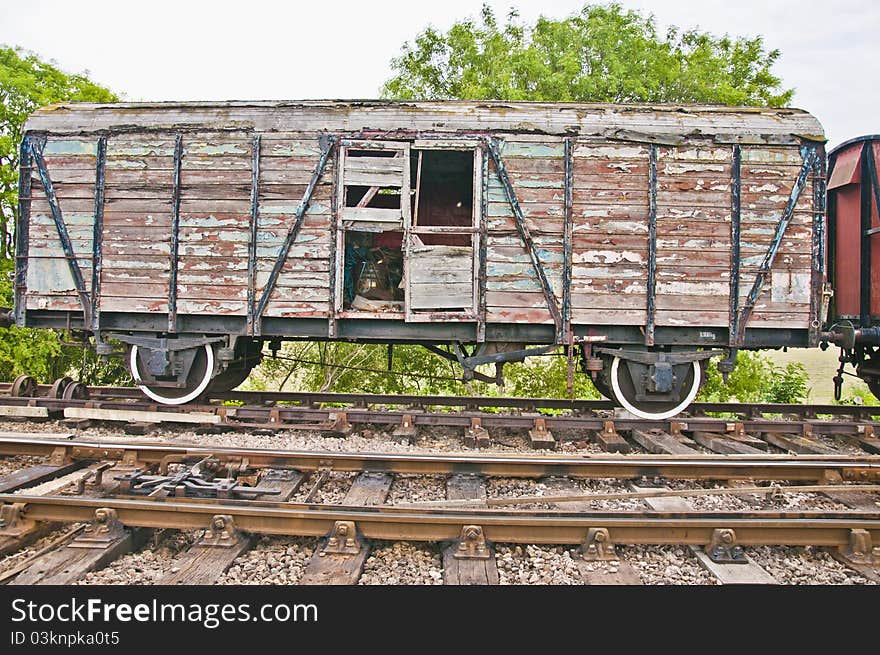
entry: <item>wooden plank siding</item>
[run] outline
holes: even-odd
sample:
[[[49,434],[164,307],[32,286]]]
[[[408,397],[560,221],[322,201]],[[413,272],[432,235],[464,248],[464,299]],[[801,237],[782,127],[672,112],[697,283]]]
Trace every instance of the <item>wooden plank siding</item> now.
[[[55,193],[86,288],[91,286],[94,216],[95,177],[98,136],[55,139],[47,139],[42,151]],[[26,309],[55,309],[63,311],[82,311],[82,306],[76,292],[76,285],[65,255],[53,217],[50,204],[36,169],[32,170],[27,283],[28,293],[26,300]],[[68,181],[61,176],[56,180],[55,173],[65,171],[69,168],[78,172],[78,176]],[[59,160],[64,161],[64,166],[57,165]]]
[[[574,325],[644,326],[648,318],[649,152],[656,147],[656,239],[655,322],[657,326],[728,327],[731,265],[732,161],[736,142],[741,152],[741,218],[739,307],[744,306],[803,164],[798,134],[821,136],[821,128],[808,113],[790,110],[693,107],[681,112],[672,107],[503,103],[274,103],[70,105],[66,111],[40,110],[31,117],[26,129],[48,136],[43,153],[86,286],[91,289],[96,155],[99,136],[107,135],[100,309],[104,312],[168,312],[176,137],[182,137],[177,275],[177,313],[244,316],[248,313],[254,138],[260,136],[254,296],[260,298],[322,153],[318,135],[326,133],[358,142],[374,138],[408,143],[431,134],[498,139],[499,151],[546,277],[560,308],[563,297],[566,138],[572,138],[571,318]],[[334,266],[333,206],[339,178],[334,149],[313,194],[307,211],[262,316],[329,318]],[[553,323],[538,275],[519,234],[508,196],[490,157],[486,206],[485,323]],[[806,329],[810,323],[813,222],[813,178],[809,176],[747,326]],[[35,170],[32,175],[26,309],[82,311],[44,189]],[[408,160],[361,156],[345,160],[346,178],[354,183],[396,185]],[[413,279],[433,307],[434,278]],[[472,280],[453,276],[464,289]],[[384,209],[370,209],[380,221]]]

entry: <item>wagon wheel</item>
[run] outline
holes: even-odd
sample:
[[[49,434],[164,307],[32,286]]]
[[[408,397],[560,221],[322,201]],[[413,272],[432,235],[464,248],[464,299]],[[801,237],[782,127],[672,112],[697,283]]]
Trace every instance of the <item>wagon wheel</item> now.
[[[262,360],[262,343],[258,341],[248,342],[240,339],[236,347],[236,362],[230,364],[225,371],[214,377],[209,386],[208,392],[221,393],[230,391],[245,381],[251,372]]]
[[[55,399],[62,399],[65,388],[73,382],[71,378],[64,376],[66,377],[58,378],[52,385],[48,397]]]
[[[89,391],[87,386],[80,382],[70,382],[65,388],[62,395],[64,400],[87,400],[89,397]]]
[[[253,366],[230,368],[217,376],[210,382],[208,392],[220,393],[230,391],[246,380],[253,368]]]
[[[615,356],[612,362],[609,375],[613,399],[629,412],[640,418],[659,420],[669,418],[678,414],[689,406],[696,396],[702,384],[702,367],[700,361],[695,361],[690,364],[676,366],[676,375],[685,374],[677,399],[662,401],[648,401],[637,398],[636,389],[630,374],[629,367],[623,364],[620,357]]]
[[[590,378],[593,384],[599,393],[603,396],[608,399],[614,399],[614,395],[612,390],[610,386],[606,382],[601,375],[597,375],[595,379]]]
[[[863,378],[872,394],[877,398],[880,399],[880,378],[876,377],[867,377]]]
[[[129,370],[136,383],[143,393],[153,400],[161,404],[176,405],[184,404],[193,401],[204,393],[212,379],[214,368],[214,352],[211,344],[206,344],[202,347],[198,348],[184,386],[178,388],[145,384],[143,381],[146,376],[141,373],[137,346],[133,345],[130,350],[129,361]]]
[[[26,375],[18,375],[13,382],[11,390],[11,396],[18,397],[35,397],[37,394],[37,382],[33,377]]]

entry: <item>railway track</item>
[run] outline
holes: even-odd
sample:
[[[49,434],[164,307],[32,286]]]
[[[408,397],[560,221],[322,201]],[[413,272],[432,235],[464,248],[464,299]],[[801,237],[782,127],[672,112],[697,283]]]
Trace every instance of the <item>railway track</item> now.
[[[868,454],[640,455],[603,454],[549,455],[313,452],[119,440],[94,440],[4,435],[0,440],[0,456],[36,458],[40,463],[13,472],[0,479],[4,526],[0,529],[0,548],[9,553],[46,534],[48,528],[82,522],[88,525],[75,536],[55,535],[61,541],[0,571],[0,581],[25,584],[73,582],[139,548],[155,532],[194,535],[157,582],[216,583],[259,545],[260,534],[317,539],[296,581],[303,584],[356,583],[374,545],[387,541],[425,542],[437,550],[445,583],[497,583],[500,578],[496,554],[520,545],[552,544],[564,551],[586,583],[637,582],[640,574],[619,552],[644,545],[670,544],[685,548],[716,580],[724,582],[768,582],[774,579],[750,554],[757,547],[776,545],[820,547],[868,580],[878,580],[876,544],[880,543],[879,458]],[[415,500],[393,491],[423,477],[435,480],[433,493]],[[31,487],[65,474],[71,483],[42,494]],[[707,496],[737,500],[736,509],[718,509],[703,502]]]
[[[145,401],[137,389],[64,385],[23,384],[21,379],[0,386],[0,416],[36,419],[65,418],[74,426],[85,426],[91,421],[114,421],[129,424],[128,432],[143,434],[162,423],[187,423],[203,431],[305,429],[343,435],[355,425],[376,425],[393,429],[397,437],[414,441],[420,429],[440,426],[461,429],[466,445],[485,446],[490,442],[489,429],[526,431],[533,448],[554,449],[564,440],[582,440],[585,433],[607,450],[629,452],[634,443],[650,452],[680,454],[695,452],[696,445],[723,452],[750,453],[765,446],[751,435],[762,435],[778,448],[801,453],[830,453],[830,448],[814,438],[837,437],[869,453],[880,454],[880,442],[875,435],[880,408],[862,406],[696,403],[687,415],[665,420],[646,420],[616,413],[609,402],[549,399],[427,396],[398,396],[363,394],[253,392],[227,392],[213,401],[177,406],[161,406]],[[727,418],[707,416],[714,413]]]
[[[0,562],[0,582],[68,584],[108,567],[126,569],[147,540],[182,539],[183,546],[152,582],[207,583],[222,581],[260,556],[266,538],[309,543],[298,551],[302,566],[290,581],[306,584],[351,583],[378,575],[370,570],[373,554],[410,543],[407,559],[427,553],[438,562],[432,573],[448,583],[492,584],[509,578],[519,552],[539,552],[539,560],[561,550],[568,577],[592,584],[642,582],[646,577],[631,549],[682,548],[710,579],[721,582],[778,582],[757,557],[767,545],[821,548],[842,567],[870,581],[880,581],[876,567],[880,540],[880,445],[875,432],[880,407],[698,404],[685,416],[659,421],[620,416],[607,401],[315,393],[230,392],[197,404],[174,407],[152,405],[131,388],[38,385],[21,379],[0,387],[0,414],[17,421],[59,419],[74,431],[36,435],[0,433],[0,456],[24,463],[0,478],[0,550],[11,562]],[[240,432],[244,443],[278,434],[353,435],[376,428],[390,443],[413,443],[437,430],[460,432],[459,446],[479,448],[461,453],[340,451],[349,442],[332,439],[332,449],[224,447],[212,433]],[[172,441],[85,437],[88,427],[120,425],[124,431]],[[513,433],[525,447],[560,450],[560,454],[496,453]],[[179,431],[202,433],[207,443],[177,443]],[[406,495],[420,483],[429,491]]]

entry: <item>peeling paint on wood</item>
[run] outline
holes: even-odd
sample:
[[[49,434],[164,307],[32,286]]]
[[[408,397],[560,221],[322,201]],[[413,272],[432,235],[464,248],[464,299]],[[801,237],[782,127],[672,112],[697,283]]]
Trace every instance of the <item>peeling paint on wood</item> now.
[[[50,133],[43,154],[51,170],[73,251],[84,270],[91,267],[98,134],[108,133],[102,242],[101,305],[108,311],[168,312],[167,301],[159,291],[169,285],[175,134],[184,134],[179,190],[178,313],[246,315],[250,243],[255,292],[265,291],[294,217],[301,211],[298,231],[281,263],[265,317],[328,317],[335,258],[331,228],[338,172],[331,156],[324,176],[313,184],[308,209],[301,212],[302,200],[323,150],[318,137],[325,130],[355,144],[372,136],[405,144],[440,138],[470,147],[486,135],[499,135],[498,149],[522,218],[521,227],[493,161],[486,164],[482,242],[486,255],[484,279],[475,281],[471,267],[447,265],[432,272],[416,269],[412,277],[415,307],[428,307],[444,284],[454,304],[483,284],[485,307],[485,322],[553,323],[545,292],[559,301],[563,297],[566,217],[565,140],[571,140],[570,264],[571,321],[576,324],[645,326],[651,217],[655,231],[656,326],[728,326],[728,296],[747,298],[749,284],[731,284],[731,187],[732,146],[718,145],[736,135],[741,153],[740,262],[743,279],[754,279],[774,238],[802,166],[797,134],[819,134],[820,128],[811,116],[794,110],[689,108],[687,114],[660,107],[635,107],[466,103],[335,103],[309,102],[77,106],[62,112],[37,112],[28,126]],[[777,245],[769,284],[756,296],[749,326],[803,327],[807,324],[814,222],[813,189],[808,179]],[[37,182],[31,203],[27,306],[71,312],[71,280],[49,203]],[[365,183],[400,184],[404,161],[373,156],[346,159],[346,178]],[[526,229],[547,282],[544,287],[519,231]],[[656,192],[652,214],[648,179],[652,149],[656,154]],[[254,137],[261,140],[256,196],[252,180]],[[341,219],[376,220],[384,215],[345,217],[357,208],[340,208]],[[642,135],[639,143],[614,140],[623,134]],[[517,132],[526,124],[534,133]]]

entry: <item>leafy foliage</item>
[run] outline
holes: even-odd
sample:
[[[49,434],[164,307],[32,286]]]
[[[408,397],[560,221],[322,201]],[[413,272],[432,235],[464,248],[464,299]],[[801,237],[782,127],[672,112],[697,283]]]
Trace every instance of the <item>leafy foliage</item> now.
[[[736,366],[725,384],[715,361],[710,362],[707,372],[707,381],[697,398],[698,401],[726,402],[735,400],[741,402],[799,403],[806,401],[810,391],[807,385],[808,375],[801,363],[790,363],[783,366],[776,365],[765,355],[759,352],[741,351],[738,355]]]
[[[33,55],[16,48],[0,47],[0,258],[9,258],[13,255],[12,227],[17,216],[18,186],[18,149],[22,136],[25,120],[36,108],[62,101],[77,101],[108,102],[117,101],[118,97],[110,91],[90,81],[85,74],[68,74],[62,71],[53,63],[46,62]]]
[[[584,6],[580,12],[563,19],[539,18],[534,25],[523,25],[513,11],[501,25],[488,5],[483,6],[479,21],[467,19],[455,23],[445,34],[430,26],[402,47],[402,53],[391,61],[394,76],[385,83],[383,90],[385,97],[407,99],[475,99],[598,102],[670,102],[785,107],[795,91],[782,88],[780,79],[771,71],[781,52],[765,49],[762,37],[746,38],[718,37],[695,30],[670,29],[664,34],[658,33],[654,18],[613,4]]]
[[[878,400],[863,381],[858,380],[850,387],[844,390],[841,399],[835,402],[842,405],[854,405],[875,406],[880,405],[880,400]]]
[[[462,382],[460,368],[456,364],[417,345],[395,345],[392,352],[392,372],[388,372],[388,349],[384,346],[342,343],[303,343],[287,343],[277,359],[266,358],[247,383],[250,389],[310,390],[344,392],[366,392],[387,394],[470,395],[503,395],[541,397],[565,397],[567,368],[565,357],[537,357],[520,364],[505,364],[505,386],[500,390],[493,384],[478,381]],[[575,396],[579,398],[599,398],[598,394],[587,376],[576,374],[574,378]],[[494,368],[486,366],[479,369],[485,374],[494,376]]]
[[[81,101],[110,102],[118,99],[112,92],[92,82],[83,74],[66,74],[54,65],[15,48],[0,47],[0,300],[4,307],[12,307],[12,286],[10,278],[13,268],[13,232],[18,209],[18,149],[25,120],[38,107],[61,101]],[[101,362],[89,351],[63,345],[56,334],[48,330],[22,329],[15,326],[0,330],[0,379],[10,379],[22,373],[32,375],[41,382],[48,382],[78,370],[78,379],[88,384],[122,382],[128,377],[123,366],[115,362]]]
[[[0,380],[11,380],[21,374],[31,375],[40,383],[49,383],[64,375],[72,376],[86,384],[131,384],[130,376],[121,361],[114,359],[105,361],[98,358],[93,350],[72,345],[64,345],[57,334],[51,330],[12,327],[0,329]],[[0,259],[0,306],[12,307],[12,285],[10,277],[13,269],[13,262],[9,259]]]

